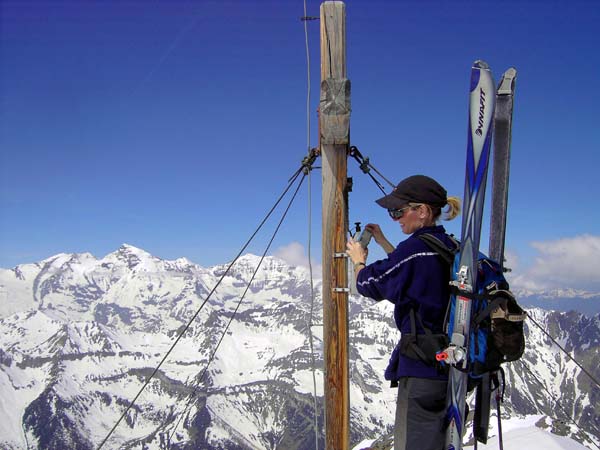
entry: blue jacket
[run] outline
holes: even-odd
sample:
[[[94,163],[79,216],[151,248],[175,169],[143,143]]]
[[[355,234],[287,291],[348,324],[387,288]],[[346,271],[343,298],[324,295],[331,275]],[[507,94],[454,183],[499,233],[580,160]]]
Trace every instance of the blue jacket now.
[[[394,317],[396,325],[402,333],[409,333],[411,329],[409,313],[412,306],[420,315],[424,325],[434,333],[443,333],[443,323],[449,299],[449,270],[437,253],[432,250],[417,236],[424,233],[430,233],[452,248],[453,244],[447,235],[443,226],[422,227],[399,245],[386,259],[380,260],[366,266],[358,273],[357,288],[362,295],[379,301],[386,299],[394,304]],[[434,367],[430,367],[422,362],[400,355],[396,346],[386,370],[386,379],[396,381],[401,377],[410,376],[414,377],[444,379],[448,377],[439,373]],[[417,333],[424,332],[417,324]]]

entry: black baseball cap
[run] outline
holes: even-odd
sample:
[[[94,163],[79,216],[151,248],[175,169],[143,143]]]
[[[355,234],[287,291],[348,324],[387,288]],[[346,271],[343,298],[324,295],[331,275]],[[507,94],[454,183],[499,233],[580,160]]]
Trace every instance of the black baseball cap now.
[[[405,206],[409,203],[422,203],[441,208],[447,204],[447,192],[436,180],[424,175],[415,175],[404,179],[399,183],[391,193],[377,200],[376,203],[387,209],[399,209]]]

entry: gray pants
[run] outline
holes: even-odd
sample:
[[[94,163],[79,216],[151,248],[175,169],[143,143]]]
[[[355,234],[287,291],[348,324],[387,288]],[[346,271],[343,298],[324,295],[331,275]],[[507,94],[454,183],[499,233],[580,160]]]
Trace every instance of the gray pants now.
[[[408,377],[399,379],[394,435],[394,450],[443,450],[445,442],[445,427],[447,381]]]

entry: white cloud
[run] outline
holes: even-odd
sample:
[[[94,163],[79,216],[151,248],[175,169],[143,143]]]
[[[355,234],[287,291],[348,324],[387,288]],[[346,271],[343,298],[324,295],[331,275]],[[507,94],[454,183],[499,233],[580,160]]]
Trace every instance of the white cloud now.
[[[516,272],[518,273],[520,266],[520,258],[517,252],[507,249],[505,251],[504,257],[505,255],[504,267],[509,268],[512,272]]]
[[[278,248],[274,253],[275,256],[283,260],[291,266],[300,266],[308,268],[309,266],[309,260],[305,249],[303,245],[297,242],[292,242],[289,244]],[[313,259],[312,264],[313,272],[316,276],[321,274],[321,265]]]
[[[308,267],[308,258],[305,252],[304,246],[297,242],[292,242],[285,246],[280,247],[274,252],[274,256],[284,260],[284,261],[293,266],[301,266]]]
[[[524,288],[537,289],[562,288],[574,288],[592,290],[600,290],[600,236],[585,234],[578,236],[543,242],[532,242],[531,246],[539,253],[533,264],[511,280],[512,283]]]
[[[533,263],[527,267],[516,252],[511,250],[506,250],[505,254],[506,258],[505,266],[512,270],[507,276],[512,289],[520,289],[543,290],[558,288],[571,288],[596,292],[600,290],[600,236],[596,235],[585,234],[577,236],[548,241],[537,241],[530,244],[537,253]],[[296,266],[308,267],[308,257],[304,246],[298,242],[291,242],[290,244],[280,247],[274,252],[274,256],[282,259],[291,265]],[[315,277],[320,277],[322,268],[313,258],[313,273]]]

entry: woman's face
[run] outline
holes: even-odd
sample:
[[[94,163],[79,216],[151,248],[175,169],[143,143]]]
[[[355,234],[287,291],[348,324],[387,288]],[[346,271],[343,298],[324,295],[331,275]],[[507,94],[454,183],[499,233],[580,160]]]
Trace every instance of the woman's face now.
[[[405,210],[401,218],[393,220],[399,222],[403,233],[406,234],[411,234],[423,227],[424,223],[424,218],[423,205],[411,207]]]

